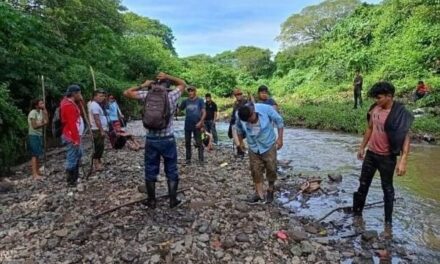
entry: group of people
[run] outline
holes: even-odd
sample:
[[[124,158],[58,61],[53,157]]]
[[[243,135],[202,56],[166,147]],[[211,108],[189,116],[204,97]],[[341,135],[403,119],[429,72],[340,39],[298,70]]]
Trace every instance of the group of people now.
[[[367,120],[368,126],[358,152],[358,158],[363,161],[359,187],[353,196],[353,209],[356,216],[361,216],[369,189],[375,172],[379,171],[384,194],[385,210],[385,224],[391,227],[394,197],[393,178],[395,169],[398,176],[405,175],[410,143],[408,132],[413,120],[411,113],[401,104],[393,100],[395,89],[391,83],[380,81],[373,85],[368,94],[376,101],[368,111]],[[247,141],[251,177],[254,184],[254,194],[248,202],[254,204],[270,203],[274,200],[275,184],[277,177],[277,151],[283,147],[284,122],[276,103],[269,95],[269,88],[263,85],[258,88],[258,99],[254,100],[251,96],[246,99],[241,90],[237,88],[233,92],[235,99],[230,123],[229,136],[234,139],[239,157],[245,156],[244,140]],[[178,110],[185,110],[185,133],[186,163],[190,165],[192,156],[192,137],[196,142],[199,162],[203,163],[204,159],[202,133],[210,133],[210,141],[218,142],[215,124],[218,117],[218,109],[210,94],[205,94],[205,101],[197,96],[197,88],[186,84],[184,80],[161,72],[156,76],[156,80],[148,80],[138,86],[131,87],[124,91],[124,97],[137,100],[146,100],[153,86],[164,82],[175,85],[175,89],[168,89],[166,96],[171,116]],[[147,194],[146,205],[153,210],[156,206],[156,184],[159,173],[161,159],[163,159],[169,194],[169,207],[174,208],[182,203],[177,197],[179,178],[177,159],[177,148],[174,133],[173,118],[169,118],[162,129],[146,129],[144,167],[145,183]],[[74,185],[78,177],[78,168],[81,158],[81,138],[84,131],[84,124],[81,112],[83,102],[79,85],[70,85],[67,90],[65,97],[61,103],[61,118],[63,125],[62,139],[67,148],[66,169],[68,183]],[[104,92],[97,90],[89,109],[93,121],[92,128],[97,147],[94,158],[98,161],[102,152],[102,138],[105,134],[107,122],[102,116],[105,111],[100,105],[104,97]],[[32,130],[41,129],[47,122],[47,115],[42,104],[37,102],[34,106],[44,114],[30,114],[30,122]],[[186,90],[188,97],[177,107],[177,102]],[[266,191],[264,182],[266,177],[267,183]]]
[[[355,76],[354,78],[352,88],[353,86],[354,105],[353,109],[357,109],[358,107],[362,107],[362,93],[363,81],[363,77],[360,72],[360,70],[356,70],[355,72]],[[423,82],[425,81],[420,80],[417,84],[415,89],[412,94],[412,98],[410,98],[414,101],[421,99],[429,94],[430,90],[430,89],[428,85]]]

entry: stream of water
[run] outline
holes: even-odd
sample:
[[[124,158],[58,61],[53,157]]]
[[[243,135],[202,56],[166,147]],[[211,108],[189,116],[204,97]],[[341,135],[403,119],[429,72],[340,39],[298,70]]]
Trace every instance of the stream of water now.
[[[396,201],[393,217],[393,240],[415,254],[419,263],[440,263],[440,161],[440,146],[418,144],[412,146],[408,164],[408,170],[406,176],[394,178],[396,196],[403,199]],[[286,128],[284,134],[284,147],[278,152],[278,159],[292,160],[293,172],[300,172],[306,175],[326,175],[332,172],[343,174],[343,181],[338,186],[338,195],[311,198],[307,203],[308,208],[296,208],[299,215],[311,216],[317,219],[334,208],[351,204],[352,194],[357,188],[362,162],[356,159],[356,152],[361,140],[360,136],[347,134],[304,129]],[[372,229],[381,232],[383,228],[383,206],[364,211],[364,218],[367,230]],[[370,189],[367,202],[381,201],[383,197],[379,175],[376,175]],[[230,144],[226,134],[228,126],[226,123],[218,123],[217,128],[221,144]],[[183,122],[179,121],[176,124],[176,137],[183,137]],[[335,213],[325,221],[344,219],[343,213]],[[141,136],[144,132],[137,129],[131,129],[133,133]],[[286,206],[296,207],[295,200]],[[393,259],[393,264],[399,261]]]

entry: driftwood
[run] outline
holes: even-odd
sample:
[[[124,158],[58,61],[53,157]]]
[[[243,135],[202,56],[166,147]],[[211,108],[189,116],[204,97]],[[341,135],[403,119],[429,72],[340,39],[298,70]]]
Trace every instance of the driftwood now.
[[[114,207],[102,212],[95,215],[94,218],[98,218],[103,215],[113,212],[121,208],[146,201],[149,198],[144,198],[140,199],[123,204],[118,206]],[[170,197],[168,196],[170,195],[167,194],[163,195],[156,197],[156,199],[160,199]],[[190,189],[189,188],[185,188],[185,189],[178,190],[177,193],[181,193],[186,191]]]
[[[332,210],[328,213],[319,219],[315,221],[315,223],[319,223],[332,214],[337,211],[343,210],[346,213],[351,213],[352,211],[352,206],[345,206],[343,207],[339,207]],[[376,201],[378,202],[368,203],[370,204],[365,204],[364,209],[372,208],[376,205],[382,204],[385,202],[383,201]],[[394,200],[398,200],[403,198],[397,198]]]

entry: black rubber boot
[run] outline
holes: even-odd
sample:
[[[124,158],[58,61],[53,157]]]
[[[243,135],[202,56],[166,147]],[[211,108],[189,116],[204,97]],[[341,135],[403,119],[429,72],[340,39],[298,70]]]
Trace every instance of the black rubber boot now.
[[[177,195],[178,181],[170,181],[170,180],[166,183],[168,183],[168,187],[170,202],[170,208],[172,208],[176,207],[181,204],[181,201],[177,199]]]
[[[76,186],[75,174],[75,172],[76,174],[75,169],[71,169],[73,170],[66,170],[66,180],[69,187],[73,187]]]
[[[385,220],[385,224],[388,225],[392,226],[392,220],[393,206],[393,202],[394,204],[393,198],[389,197],[386,197],[384,200],[384,206]]]
[[[147,200],[146,204],[149,208],[154,209],[156,208],[156,201],[155,186],[155,182],[146,182],[146,188],[148,197]]]
[[[353,212],[355,216],[362,216],[362,212],[365,205],[366,196],[365,198],[361,193],[357,192],[354,192],[353,195]]]
[[[272,203],[274,199],[274,183],[273,181],[269,181],[269,185],[266,196],[266,203]]]

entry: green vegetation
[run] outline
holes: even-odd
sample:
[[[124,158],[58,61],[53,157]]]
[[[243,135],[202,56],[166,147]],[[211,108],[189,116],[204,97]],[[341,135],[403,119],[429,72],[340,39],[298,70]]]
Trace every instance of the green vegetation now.
[[[287,124],[357,133],[362,133],[365,127],[365,113],[370,102],[366,101],[364,107],[355,111],[352,108],[352,82],[355,70],[360,69],[364,77],[364,98],[369,87],[378,80],[386,80],[395,83],[399,100],[407,101],[418,80],[423,80],[432,88],[432,94],[416,103],[410,102],[409,107],[439,107],[440,101],[440,5],[437,0],[385,0],[379,5],[364,4],[357,0],[327,0],[318,5],[308,7],[297,14],[293,14],[282,24],[279,39],[284,49],[273,55],[270,50],[251,46],[244,46],[212,56],[202,54],[179,59],[173,45],[174,37],[171,29],[159,21],[134,14],[121,5],[120,0],[71,1],[33,0],[9,0],[0,3],[0,118],[1,169],[8,166],[24,153],[26,120],[30,99],[41,96],[39,76],[45,75],[49,103],[56,102],[62,95],[68,83],[77,83],[82,85],[86,99],[90,97],[92,90],[92,81],[88,66],[95,68],[97,85],[113,93],[121,101],[124,112],[136,115],[138,106],[120,97],[123,89],[152,77],[160,70],[183,77],[187,82],[200,88],[199,96],[210,91],[223,110],[227,111],[232,102],[231,93],[233,88],[239,86],[246,92],[255,93],[258,85],[267,84],[272,94],[281,105]],[[438,110],[417,119],[412,130],[417,133],[431,133],[440,137]]]

